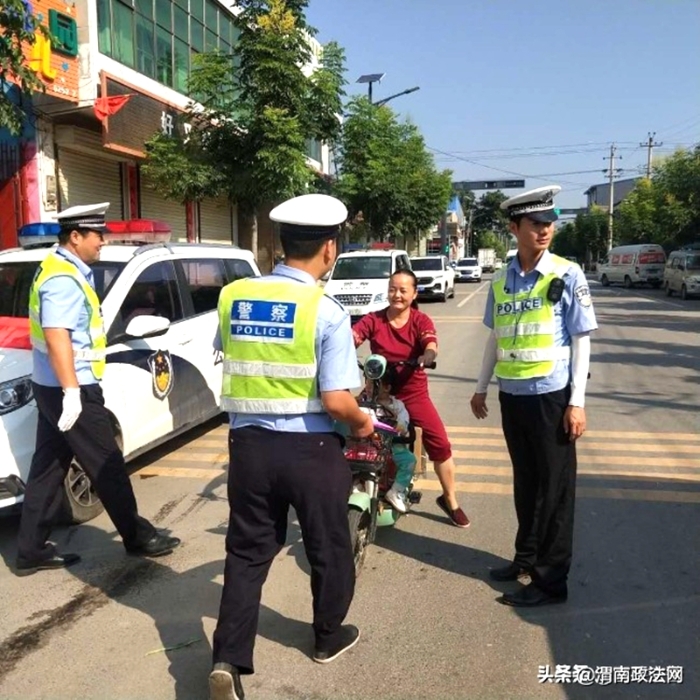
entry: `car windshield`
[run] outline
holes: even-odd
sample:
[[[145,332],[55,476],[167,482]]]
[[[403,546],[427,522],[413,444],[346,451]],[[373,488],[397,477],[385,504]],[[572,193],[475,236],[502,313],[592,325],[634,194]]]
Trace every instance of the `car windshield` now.
[[[414,272],[415,271],[442,270],[442,261],[438,258],[427,258],[423,259],[411,259],[411,266]]]
[[[461,259],[458,263],[458,266],[477,266],[478,262],[476,258],[463,258],[465,259]]]
[[[695,255],[687,257],[686,269],[691,270],[700,270],[700,254]]]
[[[40,261],[28,261],[0,263],[0,316],[26,318],[30,315],[28,310],[30,289]],[[98,297],[101,301],[124,267],[126,263],[118,262],[106,262],[100,261],[91,266],[94,274],[95,287]]]
[[[376,279],[389,279],[391,272],[391,256],[363,256],[342,257],[338,259],[332,274],[332,280]]]

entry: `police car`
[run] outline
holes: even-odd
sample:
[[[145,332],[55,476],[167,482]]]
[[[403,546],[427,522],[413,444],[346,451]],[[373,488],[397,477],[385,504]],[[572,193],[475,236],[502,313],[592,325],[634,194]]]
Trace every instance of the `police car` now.
[[[170,230],[166,223],[150,220],[108,222],[100,260],[92,267],[108,340],[107,361],[102,386],[117,438],[128,460],[218,414],[222,372],[221,355],[212,346],[218,324],[217,305],[221,288],[236,279],[261,275],[251,252],[230,245],[170,244]],[[34,448],[37,412],[31,389],[32,359],[28,314],[29,293],[37,267],[57,240],[57,224],[31,224],[20,229],[20,248],[0,252],[0,509],[21,502]],[[74,460],[65,482],[64,515],[78,523],[95,517],[103,508],[79,464]]]

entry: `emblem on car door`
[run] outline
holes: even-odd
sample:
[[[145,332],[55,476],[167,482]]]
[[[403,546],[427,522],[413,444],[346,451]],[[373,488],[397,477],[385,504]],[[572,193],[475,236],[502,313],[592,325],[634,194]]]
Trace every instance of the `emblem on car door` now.
[[[159,350],[148,357],[148,363],[153,379],[153,388],[155,396],[161,400],[166,398],[169,394],[172,388],[174,380],[173,364],[171,356],[169,351]]]

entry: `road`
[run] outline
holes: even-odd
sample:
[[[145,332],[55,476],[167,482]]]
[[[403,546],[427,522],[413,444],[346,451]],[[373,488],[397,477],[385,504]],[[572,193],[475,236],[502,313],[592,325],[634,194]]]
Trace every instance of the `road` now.
[[[698,393],[700,389],[699,301],[666,300],[659,291],[592,288],[601,328],[595,335],[587,408],[590,430],[580,443],[575,556],[567,605],[527,611],[500,606],[494,599],[515,584],[493,584],[486,573],[510,559],[515,525],[509,463],[499,427],[497,393],[491,388],[489,419],[477,424],[468,410],[486,333],[480,321],[488,284],[460,285],[455,300],[422,306],[436,321],[441,341],[438,368],[431,376],[431,391],[450,433],[458,465],[460,498],[473,523],[467,531],[449,526],[434,504],[439,488],[432,472],[420,479],[424,502],[394,528],[381,530],[359,580],[349,619],[363,630],[359,646],[328,667],[312,664],[308,570],[296,522],[290,519],[287,545],[275,560],[263,596],[254,675],[245,681],[247,700],[401,699],[672,698],[700,698],[700,426]],[[80,552],[84,562],[69,570],[16,578],[9,569],[15,554],[16,517],[0,519],[0,588],[4,605],[0,625],[0,697],[4,700],[160,699],[197,700],[206,698],[212,635],[220,599],[225,526],[226,426],[217,420],[132,464],[135,489],[142,513],[184,539],[184,545],[171,557],[150,562],[126,557],[108,518],[54,532],[59,548]],[[538,682],[538,669],[548,665],[566,681],[566,666],[583,665],[596,669],[602,684],[615,666],[618,683],[589,687],[575,682]],[[651,683],[661,672],[652,668],[682,667],[683,683]],[[625,672],[636,680],[624,683]]]

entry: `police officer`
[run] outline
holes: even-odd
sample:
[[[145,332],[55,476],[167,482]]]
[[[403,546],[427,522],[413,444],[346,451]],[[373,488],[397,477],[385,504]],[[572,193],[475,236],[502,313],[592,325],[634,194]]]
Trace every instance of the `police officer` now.
[[[548,252],[557,218],[553,198],[562,188],[550,185],[510,198],[500,206],[508,212],[511,232],[517,240],[517,254],[507,267],[494,274],[483,320],[492,331],[485,349],[482,368],[470,406],[478,420],[487,417],[486,393],[494,371],[498,380],[503,430],[513,466],[515,504],[518,522],[514,559],[508,566],[490,571],[491,579],[511,582],[528,573],[532,582],[499,600],[506,605],[533,606],[565,602],[572,550],[576,473],[576,441],[586,429],[584,404],[590,357],[590,332],[597,328],[588,284],[579,265]]]
[[[136,502],[122,454],[116,442],[100,384],[106,364],[106,338],[90,265],[99,260],[108,203],[68,208],[56,217],[61,226],[58,248],[49,254],[40,265],[31,288],[29,301],[30,335],[33,347],[33,392],[38,408],[37,440],[26,487],[18,538],[17,573],[21,575],[69,566],[81,560],[77,554],[59,554],[48,540],[56,509],[62,498],[62,486],[74,455],[84,469],[129,552],[136,555],[157,556],[169,553],[181,543],[179,539],[161,534],[146,520],[138,515]]]
[[[325,294],[316,282],[331,269],[336,257],[340,227],[348,213],[341,201],[327,195],[313,194],[292,198],[272,210],[269,218],[278,223],[286,263],[277,265],[270,276],[236,281],[223,289],[219,300],[220,344],[224,354],[222,407],[230,413],[228,498],[230,506],[223,594],[213,644],[213,670],[210,676],[211,700],[238,700],[244,697],[240,676],[254,673],[253,655],[262,587],[273,560],[285,542],[289,506],[296,511],[311,572],[315,642],[314,661],[328,663],[358,642],[360,631],[352,625],[342,625],[354,594],[354,566],[347,515],[347,501],[351,488],[351,474],[342,451],[341,438],[332,431],[334,418],[349,425],[354,436],[367,436],[373,431],[372,420],[359,408],[350,391],[361,386],[349,316],[340,304]]]

